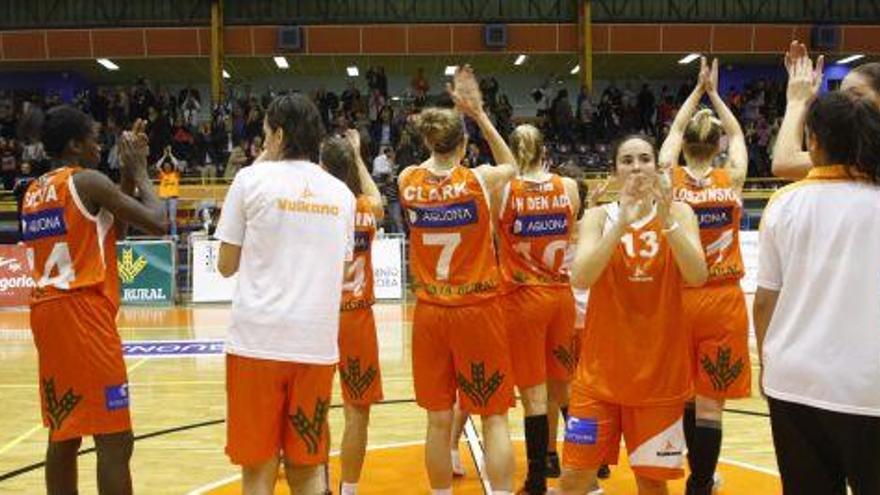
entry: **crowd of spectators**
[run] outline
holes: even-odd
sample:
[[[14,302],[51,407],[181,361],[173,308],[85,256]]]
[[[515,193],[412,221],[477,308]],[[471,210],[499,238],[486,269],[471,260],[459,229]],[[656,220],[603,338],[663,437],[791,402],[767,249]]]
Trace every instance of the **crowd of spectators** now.
[[[206,182],[231,179],[238,170],[251,164],[261,151],[263,114],[277,92],[272,87],[258,94],[248,86],[233,87],[223,104],[211,106],[207,96],[190,86],[174,91],[141,78],[129,87],[101,87],[77,94],[70,103],[91,114],[97,123],[102,152],[101,169],[112,177],[119,177],[119,162],[116,145],[119,133],[137,119],[146,119],[150,145],[150,161],[159,165],[168,148],[183,176]],[[646,83],[637,91],[630,82],[621,87],[613,82],[593,98],[583,90],[574,99],[563,86],[550,82],[530,93],[538,108],[536,115],[514,115],[514,108],[494,77],[484,78],[480,83],[489,115],[504,136],[519,122],[526,121],[540,125],[547,138],[550,165],[573,164],[588,171],[607,171],[609,143],[627,133],[642,132],[661,140],[692,85],[686,81],[677,90],[664,85],[658,93]],[[403,229],[400,211],[395,211],[397,171],[428,158],[428,152],[410,122],[410,117],[426,105],[449,104],[443,88],[433,88],[421,68],[401,95],[390,96],[385,69],[376,67],[368,69],[363,82],[352,77],[339,95],[322,87],[312,93],[329,133],[343,134],[348,128],[358,129],[362,136],[362,154],[389,203],[388,228],[393,231]],[[63,103],[58,94],[27,91],[0,93],[0,180],[5,190],[19,190],[48,165],[40,143],[19,140],[17,134],[17,120],[32,104],[45,109]],[[725,98],[743,125],[748,140],[751,177],[770,175],[770,153],[785,105],[784,87],[780,81],[760,81],[729,91]],[[465,161],[469,167],[492,161],[490,152],[474,122],[466,122],[469,144]]]

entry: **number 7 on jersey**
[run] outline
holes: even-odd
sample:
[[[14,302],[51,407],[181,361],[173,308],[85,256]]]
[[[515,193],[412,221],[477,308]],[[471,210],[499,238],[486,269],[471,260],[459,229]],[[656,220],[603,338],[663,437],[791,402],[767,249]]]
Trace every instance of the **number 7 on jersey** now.
[[[442,248],[437,264],[436,271],[436,279],[440,281],[448,280],[451,261],[455,251],[461,243],[461,233],[425,233],[422,237],[423,244],[427,246],[437,246]]]

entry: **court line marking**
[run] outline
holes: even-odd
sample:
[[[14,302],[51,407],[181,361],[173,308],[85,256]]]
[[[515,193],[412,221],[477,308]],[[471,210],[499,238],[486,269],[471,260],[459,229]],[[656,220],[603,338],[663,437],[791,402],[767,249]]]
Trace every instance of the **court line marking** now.
[[[38,431],[44,428],[42,421],[30,429],[12,440],[1,447],[0,448],[0,456],[14,448],[34,434]],[[127,373],[131,373],[145,363],[148,359],[143,359],[131,365],[127,370]]]
[[[488,495],[492,493],[491,485],[487,475],[484,471],[485,464],[484,457],[484,449],[480,438],[473,421],[472,417],[468,415],[465,422],[463,430],[466,441],[468,446],[485,495]]]

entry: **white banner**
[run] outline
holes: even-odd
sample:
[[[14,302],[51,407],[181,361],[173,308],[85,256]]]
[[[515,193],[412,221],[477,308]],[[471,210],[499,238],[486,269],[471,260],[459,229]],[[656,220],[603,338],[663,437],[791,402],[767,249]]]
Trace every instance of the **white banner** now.
[[[405,285],[403,263],[403,245],[404,239],[400,237],[375,238],[372,247],[372,257],[375,295],[378,300],[403,300],[405,293]]]
[[[192,248],[192,299],[193,303],[208,302],[228,302],[232,300],[236,285],[236,277],[224,279],[217,270],[220,242],[216,240],[194,240]],[[372,247],[372,255],[375,295],[378,300],[402,300],[405,295],[403,257],[403,238],[399,237],[375,238]]]
[[[745,269],[745,275],[741,280],[741,286],[744,292],[748,294],[755,294],[757,287],[758,263],[759,254],[758,245],[758,231],[746,231],[744,230],[740,232],[740,244],[743,261]]]
[[[191,268],[192,278],[192,301],[196,303],[205,302],[231,302],[236,287],[237,276],[226,278],[222,277],[217,268],[217,264],[219,256],[220,241],[216,240],[199,239],[192,242],[192,264]]]

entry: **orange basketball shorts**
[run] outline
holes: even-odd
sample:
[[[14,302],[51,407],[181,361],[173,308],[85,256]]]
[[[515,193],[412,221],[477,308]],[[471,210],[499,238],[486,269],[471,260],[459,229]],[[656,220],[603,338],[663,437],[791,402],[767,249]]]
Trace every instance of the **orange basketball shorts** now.
[[[683,298],[684,309],[687,320],[692,325],[695,362],[695,390],[698,395],[718,399],[731,399],[749,397],[751,393],[751,367],[748,340],[749,323],[744,294],[738,283],[733,283],[685,290]]]
[[[647,479],[666,480],[679,478],[684,475],[683,466],[685,443],[682,421],[684,403],[659,406],[633,407],[607,402],[590,397],[576,379],[573,385],[563,453],[563,463],[566,468],[581,470],[593,470],[604,464],[617,464],[621,435],[624,439],[629,453],[629,463],[636,475]]]
[[[79,291],[69,296],[56,298],[32,305],[30,315],[31,328],[38,353],[40,389],[43,424],[50,428],[50,440],[61,441],[89,435],[116,433],[131,429],[127,375],[122,352],[122,346],[115,322],[118,307],[101,294],[87,291]]]
[[[226,453],[234,464],[245,466],[259,465],[282,452],[293,465],[317,465],[327,462],[329,443],[328,416],[333,377],[335,366],[286,362],[251,358],[226,354],[227,422],[227,440]]]
[[[516,386],[522,389],[545,383],[549,379],[564,381],[570,380],[576,367],[577,355],[574,327],[576,314],[574,299],[570,287],[523,286],[502,298]]]
[[[338,338],[340,357],[338,368],[342,390],[343,399],[345,403],[359,406],[366,406],[381,401],[383,397],[375,319],[372,307],[340,312],[340,329]]]
[[[513,379],[509,352],[500,302],[497,298],[474,305],[454,307],[434,305],[419,301],[416,305],[413,324],[413,369],[416,400],[420,406],[430,411],[452,410],[458,389],[461,409],[467,413],[486,416],[506,413],[513,403]]]

